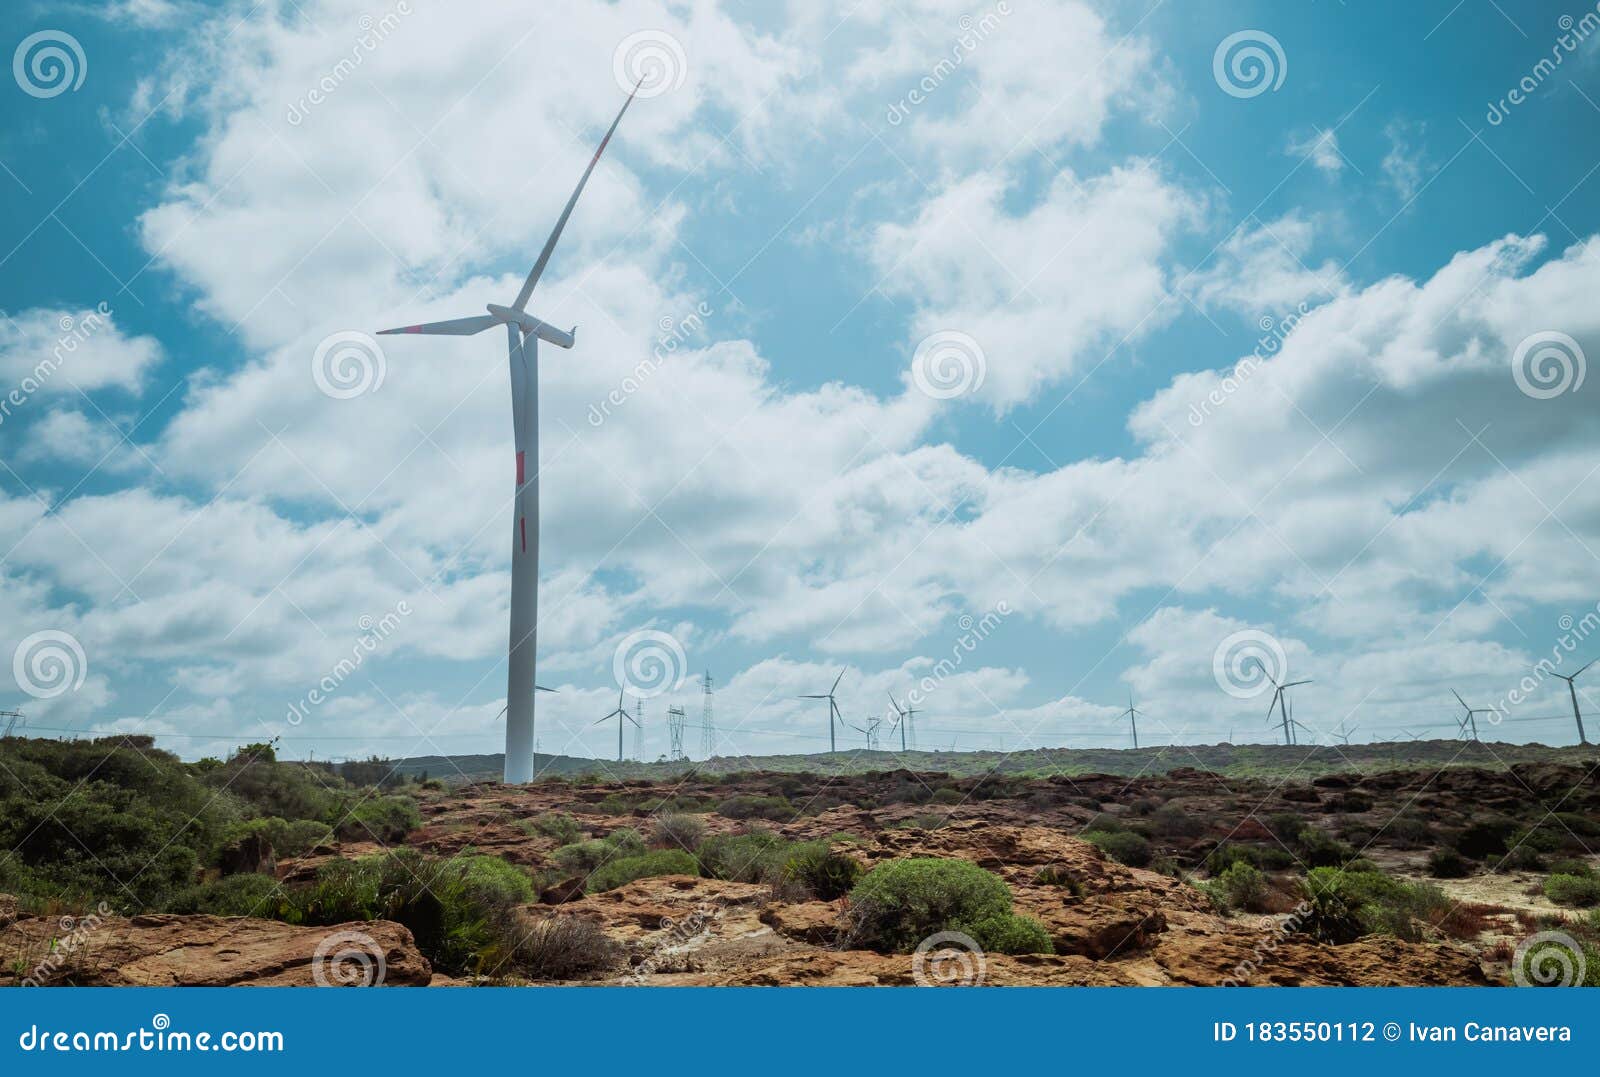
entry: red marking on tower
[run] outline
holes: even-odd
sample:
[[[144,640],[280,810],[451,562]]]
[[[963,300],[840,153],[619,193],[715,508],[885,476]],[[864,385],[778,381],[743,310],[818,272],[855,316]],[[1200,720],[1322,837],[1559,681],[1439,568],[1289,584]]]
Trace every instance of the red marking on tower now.
[[[519,486],[524,484],[525,480],[525,453],[519,450],[516,454],[517,476],[516,482]]]
[[[519,517],[519,528],[521,543],[521,551],[526,553],[527,549],[525,517]]]

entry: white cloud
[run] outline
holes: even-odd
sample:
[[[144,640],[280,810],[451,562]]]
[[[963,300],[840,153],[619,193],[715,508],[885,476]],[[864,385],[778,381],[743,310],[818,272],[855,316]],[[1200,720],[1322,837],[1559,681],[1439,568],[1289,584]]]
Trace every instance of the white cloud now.
[[[1348,163],[1339,148],[1336,131],[1316,128],[1309,135],[1291,136],[1286,151],[1291,155],[1307,158],[1319,171],[1330,174],[1338,174]]]
[[[26,397],[113,388],[137,392],[150,369],[162,359],[162,350],[154,339],[147,336],[127,336],[120,330],[110,309],[103,308],[78,310],[32,308],[0,321],[0,380]]]
[[[1277,321],[1306,302],[1327,299],[1344,291],[1347,286],[1345,274],[1336,262],[1330,259],[1313,268],[1310,263],[1317,230],[1315,221],[1294,211],[1268,223],[1242,222],[1217,250],[1212,263],[1180,282],[1202,307],[1231,309],[1252,319],[1265,316]]]

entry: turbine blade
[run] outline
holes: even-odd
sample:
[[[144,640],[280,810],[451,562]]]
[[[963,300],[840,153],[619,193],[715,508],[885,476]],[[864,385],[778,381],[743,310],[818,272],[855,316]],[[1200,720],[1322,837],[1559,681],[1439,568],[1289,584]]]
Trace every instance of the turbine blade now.
[[[1579,675],[1596,663],[1596,661],[1600,661],[1600,659],[1592,659],[1591,661],[1578,669],[1569,679],[1574,679]]]
[[[823,699],[830,698],[826,695],[812,694],[810,695],[802,695],[795,698],[803,699]]]
[[[629,95],[595,152],[572,194],[531,271],[512,306],[519,311],[524,310],[529,299],[549,260],[574,207],[592,173],[642,82],[642,78]]]
[[[1465,701],[1456,690],[1452,689],[1453,694],[1464,708],[1470,709]]]
[[[535,690],[554,694],[558,692],[558,690],[535,684]]]
[[[499,320],[494,316],[485,314],[476,316],[431,323],[426,323],[379,331],[379,335],[410,334],[468,336],[476,334],[498,324]]]
[[[844,674],[847,670],[847,666],[846,669],[842,670],[830,690],[830,695],[836,690]]]

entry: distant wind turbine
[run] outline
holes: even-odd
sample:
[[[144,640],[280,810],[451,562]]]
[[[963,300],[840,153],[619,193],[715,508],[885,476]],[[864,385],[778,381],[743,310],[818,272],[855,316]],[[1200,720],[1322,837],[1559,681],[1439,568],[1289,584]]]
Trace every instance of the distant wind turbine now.
[[[907,735],[910,728],[912,718],[916,712],[914,706],[901,707],[890,692],[888,695],[892,706],[896,714],[896,719],[891,726],[890,735],[898,727],[901,738],[901,752],[907,751]],[[914,737],[910,742],[911,746],[915,747]]]
[[[1359,727],[1359,723],[1355,723],[1346,729],[1342,719],[1338,729],[1333,735],[1335,738],[1340,740],[1343,745],[1348,746],[1350,737],[1357,727]]]
[[[1465,736],[1470,728],[1470,740],[1480,741],[1476,720],[1476,714],[1491,714],[1495,712],[1491,709],[1483,708],[1471,708],[1453,688],[1452,692],[1463,707],[1465,712],[1464,716],[1460,721],[1458,736]]]
[[[828,693],[803,695],[798,697],[804,699],[824,699],[828,700],[829,715],[830,753],[836,753],[836,740],[835,727],[836,721],[842,721],[842,713],[837,705],[834,694],[846,670],[842,670]]]
[[[1574,680],[1599,659],[1590,661],[1570,675],[1554,674],[1558,678],[1564,680],[1568,683],[1573,710],[1581,745],[1588,745],[1574,682]]]
[[[1256,663],[1268,681],[1274,685],[1274,693],[1268,709],[1269,727],[1273,724],[1271,718],[1274,708],[1278,709],[1281,717],[1281,727],[1285,737],[1286,745],[1296,744],[1294,729],[1296,725],[1306,728],[1298,723],[1292,723],[1285,702],[1287,689],[1313,682],[1309,679],[1279,684],[1262,663]]]
[[[564,332],[526,313],[526,306],[549,261],[577,201],[622,118],[638,91],[637,84],[605,135],[564,208],[524,284],[510,307],[487,304],[487,314],[385,330],[381,333],[470,336],[503,323],[507,327],[516,466],[516,476],[509,629],[506,745],[503,778],[507,784],[527,783],[533,778],[539,524],[538,377],[537,347],[539,339],[568,350],[574,346],[576,327]],[[502,137],[520,138],[508,130]]]
[[[624,700],[625,689],[619,689],[619,698],[617,707],[593,724],[600,725],[616,717],[618,725],[618,752],[617,759],[619,763],[623,761],[623,736],[624,732],[623,719],[638,726],[636,719],[625,709]]]
[[[1133,748],[1136,750],[1139,746],[1137,732],[1137,711],[1134,705],[1132,693],[1130,691],[1129,707],[1118,716],[1129,718],[1132,734]]]

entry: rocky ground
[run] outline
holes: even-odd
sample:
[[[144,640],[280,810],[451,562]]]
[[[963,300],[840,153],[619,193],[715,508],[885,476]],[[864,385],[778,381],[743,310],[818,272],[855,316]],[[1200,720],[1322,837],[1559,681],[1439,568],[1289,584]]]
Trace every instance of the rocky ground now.
[[[1264,915],[1222,913],[1192,882],[1209,852],[1222,844],[1283,845],[1267,821],[1290,816],[1348,842],[1390,871],[1419,875],[1430,845],[1422,833],[1445,834],[1489,813],[1534,825],[1558,811],[1600,820],[1600,784],[1586,767],[1535,763],[1498,771],[1471,769],[1324,775],[1310,782],[1233,779],[1186,769],[1141,779],[1096,775],[1029,780],[961,779],[905,771],[843,777],[762,774],[653,783],[552,783],[513,788],[484,784],[422,793],[423,824],[405,843],[433,854],[490,853],[546,878],[541,901],[525,910],[532,918],[575,916],[592,921],[625,949],[626,964],[602,981],[662,985],[887,985],[913,983],[913,958],[845,948],[846,901],[809,901],[762,885],[676,875],[640,879],[604,893],[582,894],[581,880],[548,880],[555,840],[524,824],[543,813],[567,813],[595,838],[627,825],[646,829],[665,797],[698,816],[711,833],[731,833],[756,824],[793,839],[822,839],[866,867],[901,856],[966,859],[1002,877],[1014,892],[1016,909],[1045,925],[1056,951],[1052,956],[985,955],[980,976],[995,985],[1467,985],[1505,982],[1502,948],[1539,908],[1525,877],[1483,873],[1442,884],[1470,915],[1471,926],[1440,924],[1413,944],[1382,935],[1330,946],[1287,931],[1300,867],[1283,872]],[[338,928],[301,928],[265,920],[154,915],[107,919],[69,953],[75,982],[97,984],[303,984],[312,982],[317,947]],[[76,934],[50,917],[20,915],[0,898],[0,944],[18,978]],[[372,939],[390,984],[456,983],[432,973],[404,926],[383,921],[346,925]],[[1077,835],[1107,816],[1146,823],[1158,871],[1125,866]],[[329,858],[375,851],[376,845],[329,849],[275,866],[281,880],[307,879]],[[786,818],[757,821],[729,817],[739,797],[780,797],[795,810]]]

